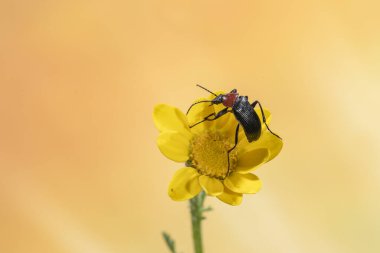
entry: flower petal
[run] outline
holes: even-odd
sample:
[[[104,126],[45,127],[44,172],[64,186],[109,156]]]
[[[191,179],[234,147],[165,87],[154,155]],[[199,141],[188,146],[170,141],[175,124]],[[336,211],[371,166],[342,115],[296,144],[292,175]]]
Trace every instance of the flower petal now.
[[[190,132],[186,116],[177,108],[164,104],[160,104],[155,106],[153,114],[153,119],[156,127],[160,132],[167,131],[186,131]]]
[[[201,175],[199,178],[199,182],[202,187],[206,193],[206,194],[210,195],[215,196],[222,194],[224,189],[223,183],[220,180],[206,176],[207,175]]]
[[[237,166],[236,171],[243,174],[248,173],[253,170],[260,165],[267,161],[267,160],[269,156],[269,152],[267,148],[257,148],[255,149],[249,149],[248,151],[244,152],[238,153],[238,162]]]
[[[157,139],[157,144],[159,149],[163,155],[167,157],[167,158],[176,162],[184,162],[188,160],[189,156],[189,148],[191,136],[190,134],[185,134],[177,132],[161,132]]]
[[[268,149],[269,153],[269,156],[266,162],[270,161],[271,160],[279,154],[282,148],[283,144],[282,140],[268,131],[269,130],[265,129],[258,140],[250,143],[247,140],[244,134],[239,134],[239,140],[237,148],[238,152],[244,154],[242,153],[248,152],[253,149],[264,148]]]
[[[217,196],[217,198],[225,203],[235,206],[240,205],[242,201],[242,194],[240,193],[236,193],[232,191],[231,191],[227,188],[225,188],[223,193]]]
[[[216,120],[215,123],[215,127],[218,131],[220,133],[224,136],[229,137],[231,143],[234,144],[235,140],[235,136],[236,128],[239,123],[236,119],[233,113],[227,113],[227,115],[222,116],[221,119]]]
[[[187,115],[186,115],[190,126],[195,124],[201,121],[206,117],[211,114],[214,113],[214,107],[209,105],[211,105],[211,103],[209,102],[203,102],[205,103],[200,103],[193,106]],[[204,131],[212,126],[213,121],[205,121],[191,128],[191,131],[195,133],[199,133]],[[204,98],[198,99],[193,102],[194,103],[201,101],[209,101],[213,99],[210,97],[208,98]]]
[[[199,173],[193,168],[189,167],[185,167],[176,171],[169,185],[168,193],[171,198],[176,201],[188,200],[192,198],[198,194],[202,189],[198,181]]]
[[[261,139],[260,137],[260,142],[259,144],[260,146],[268,148],[269,152],[269,156],[267,162],[271,160],[279,154],[282,149],[283,145],[283,141],[282,140],[275,136],[267,130],[268,131],[263,132]]]
[[[224,181],[224,185],[228,188],[234,192],[241,193],[257,193],[260,189],[262,185],[262,183],[258,177],[256,175],[252,174],[246,174],[232,173],[231,175],[227,177]]]
[[[211,101],[216,97],[212,94],[205,98],[201,98],[194,101],[193,104],[195,104],[187,114],[187,118],[189,123],[189,125],[193,125],[203,120],[208,116],[216,113],[225,108],[222,104],[218,105],[213,104],[210,102],[204,102],[196,104],[195,103],[202,101]],[[213,120],[209,121],[205,121],[191,128],[191,131],[195,133],[199,133],[207,129],[214,128],[215,126],[215,122],[218,122],[219,120]],[[216,92],[214,93],[218,95],[222,93],[220,92]]]

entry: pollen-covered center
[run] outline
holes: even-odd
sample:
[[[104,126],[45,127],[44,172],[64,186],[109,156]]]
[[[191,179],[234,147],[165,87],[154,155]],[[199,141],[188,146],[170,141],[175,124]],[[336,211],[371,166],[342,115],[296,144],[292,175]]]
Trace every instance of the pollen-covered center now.
[[[224,179],[227,175],[227,173],[231,173],[235,169],[237,161],[237,154],[236,149],[232,150],[229,155],[230,167],[228,171],[228,150],[232,148],[233,144],[228,139],[217,132],[206,132],[194,137],[190,145],[190,164],[197,169],[200,174],[220,179]]]

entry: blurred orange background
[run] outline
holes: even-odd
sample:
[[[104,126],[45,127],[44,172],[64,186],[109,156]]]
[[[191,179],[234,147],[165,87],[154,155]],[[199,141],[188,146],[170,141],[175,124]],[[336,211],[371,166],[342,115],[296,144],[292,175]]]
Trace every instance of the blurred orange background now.
[[[214,208],[204,223],[205,252],[235,252],[348,253],[380,251],[380,157],[379,111],[380,105],[380,22],[378,1],[162,1],[0,1],[0,253],[79,253],[168,252],[160,234],[164,229],[174,237],[180,252],[192,253],[191,230],[187,202],[172,202],[167,195],[167,186],[175,170],[183,166],[168,160],[161,155],[155,143],[157,132],[153,125],[152,111],[155,104],[167,103],[185,110],[194,99],[207,94],[194,85],[200,83],[212,90],[229,90],[236,88],[252,100],[259,99],[272,113],[272,129],[284,138],[284,147],[280,156],[257,171],[264,184],[259,194],[246,196],[240,207],[228,206],[214,198],[208,198],[206,203]]]

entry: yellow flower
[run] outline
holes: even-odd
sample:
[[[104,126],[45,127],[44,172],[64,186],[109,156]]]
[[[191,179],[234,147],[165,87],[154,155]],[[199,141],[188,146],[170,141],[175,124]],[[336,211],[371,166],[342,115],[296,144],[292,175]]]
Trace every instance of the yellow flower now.
[[[231,205],[239,205],[242,201],[242,194],[254,194],[260,190],[262,183],[256,175],[249,173],[259,166],[271,160],[278,155],[282,148],[282,141],[268,131],[263,123],[261,137],[256,141],[249,143],[241,127],[239,133],[239,141],[236,147],[229,155],[230,167],[228,171],[228,160],[227,151],[234,145],[236,128],[238,123],[233,114],[229,113],[213,121],[207,121],[190,128],[190,126],[200,121],[213,112],[218,112],[226,107],[222,105],[210,105],[210,103],[199,103],[192,108],[187,116],[177,108],[163,104],[157,105],[154,109],[153,116],[156,127],[160,133],[157,140],[158,148],[165,157],[176,162],[185,162],[185,166],[176,172],[169,185],[168,194],[174,200],[178,201],[191,199],[204,190],[208,195],[215,196],[222,201]],[[268,125],[271,117],[269,111],[264,108],[264,112]],[[255,108],[257,113],[262,121],[260,110]],[[196,101],[213,99],[211,95],[208,99],[203,98]]]

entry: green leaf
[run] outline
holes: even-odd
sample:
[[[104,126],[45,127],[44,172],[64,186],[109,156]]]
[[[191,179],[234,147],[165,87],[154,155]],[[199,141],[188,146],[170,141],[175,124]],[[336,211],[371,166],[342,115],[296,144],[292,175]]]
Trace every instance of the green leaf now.
[[[166,244],[170,250],[171,252],[172,253],[176,253],[175,245],[175,241],[171,238],[169,234],[165,232],[162,232],[163,237],[166,243]]]

